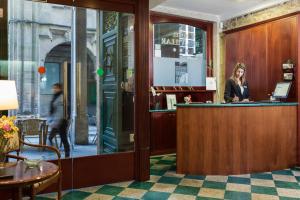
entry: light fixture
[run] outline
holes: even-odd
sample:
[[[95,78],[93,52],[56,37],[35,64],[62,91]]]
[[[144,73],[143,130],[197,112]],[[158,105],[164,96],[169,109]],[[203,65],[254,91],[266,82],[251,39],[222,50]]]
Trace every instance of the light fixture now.
[[[0,80],[0,110],[5,110],[18,109],[18,103],[17,94],[16,90],[15,81],[4,80]]]

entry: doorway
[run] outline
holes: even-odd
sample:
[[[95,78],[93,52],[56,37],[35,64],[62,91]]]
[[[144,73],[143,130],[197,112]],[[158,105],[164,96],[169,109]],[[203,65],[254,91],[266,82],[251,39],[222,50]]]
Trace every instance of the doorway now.
[[[90,9],[21,0],[11,0],[9,4],[9,41],[10,45],[9,52],[9,79],[16,80],[18,93],[20,97],[20,109],[16,111],[17,115],[24,115],[24,110],[29,110],[32,116],[47,116],[49,101],[51,101],[51,87],[54,82],[60,82],[64,84],[65,96],[65,118],[74,117],[74,125],[71,131],[74,144],[84,146],[89,150],[96,147],[94,153],[63,160],[63,168],[66,177],[73,177],[63,181],[64,188],[75,188],[101,184],[111,182],[134,179],[134,136],[135,56],[134,30],[135,19],[134,14],[122,12],[108,12]],[[47,73],[43,75],[37,73],[38,66],[45,66]],[[91,138],[88,133],[90,123],[95,127],[91,145]],[[63,20],[56,24],[49,23],[58,18]],[[47,18],[40,18],[42,13],[48,13]],[[26,18],[28,23],[20,23]],[[75,155],[76,148],[74,146],[73,155]],[[19,38],[17,33],[22,33]],[[40,24],[35,22],[40,20]],[[51,160],[51,156],[47,158]]]

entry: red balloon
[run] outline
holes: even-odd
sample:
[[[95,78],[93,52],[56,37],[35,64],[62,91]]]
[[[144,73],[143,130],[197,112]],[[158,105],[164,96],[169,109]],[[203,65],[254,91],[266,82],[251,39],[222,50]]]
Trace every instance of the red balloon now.
[[[44,66],[40,66],[38,69],[38,71],[41,75],[42,74],[46,73],[46,68]]]

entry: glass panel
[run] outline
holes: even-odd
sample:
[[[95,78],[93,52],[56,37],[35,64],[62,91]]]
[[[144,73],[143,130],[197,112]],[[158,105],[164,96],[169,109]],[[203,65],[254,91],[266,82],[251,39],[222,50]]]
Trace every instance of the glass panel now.
[[[99,112],[102,119],[100,117],[98,147],[99,153],[108,153],[128,151],[133,150],[134,144],[134,105],[133,101],[134,93],[134,73],[135,69],[134,56],[134,15],[125,13],[109,12],[102,12],[100,17],[103,29],[100,30],[100,47],[103,47],[103,51],[100,51],[100,65],[103,69],[104,73],[100,78],[99,83],[99,97],[100,103]]]
[[[40,94],[43,95],[47,95],[52,94],[51,89],[52,91],[52,85],[60,82],[60,64],[58,63],[45,63],[45,65],[46,73],[41,77],[40,82]]]
[[[9,0],[8,35],[9,51],[8,49],[9,60],[0,61],[0,66],[8,66],[0,69],[0,79],[5,78],[16,81],[19,106],[19,110],[9,111],[9,115],[17,115],[17,123],[21,130],[22,139],[29,143],[53,145],[59,149],[63,158],[68,157],[78,157],[121,152],[134,150],[134,122],[135,66],[134,23],[135,19],[133,14],[113,12],[105,12],[98,10],[80,8],[23,0]],[[49,160],[56,159],[55,154],[49,151],[26,147],[20,154],[29,159],[42,159]],[[58,117],[60,125],[56,126],[52,125]],[[27,125],[27,121],[35,120],[34,124]],[[33,132],[38,134],[28,134]]]
[[[77,116],[75,122],[75,130],[72,135],[73,146],[74,150],[74,156],[81,156],[128,151],[132,151],[134,146],[134,116],[134,106],[133,102],[134,90],[134,71],[135,67],[134,58],[134,15],[125,13],[101,11],[97,10],[81,8],[76,8],[76,20],[77,24],[76,33],[76,49],[77,77],[76,82],[77,92]]]
[[[154,86],[205,86],[206,68],[206,32],[199,28],[183,24],[169,23],[162,23],[160,24],[154,24],[154,35],[153,78]]]
[[[20,127],[22,139],[28,142],[38,144],[50,144],[50,140],[54,146],[61,149],[63,157],[70,153],[67,147],[61,144],[62,137],[68,138],[68,133],[67,126],[69,117],[66,111],[69,104],[67,97],[69,89],[65,86],[70,84],[65,67],[65,63],[70,63],[71,53],[71,39],[72,7],[21,0],[8,0],[8,40],[9,48],[8,53],[9,57],[8,68],[8,79],[16,81],[19,105],[19,109],[15,111],[10,111],[10,115],[17,115],[18,126]],[[55,154],[47,151],[43,151],[32,148],[28,148],[22,152],[23,156],[32,159],[56,159]],[[53,84],[57,84],[61,91],[54,95]],[[55,122],[57,131],[53,131]]]
[[[64,158],[71,150],[71,157],[87,156],[108,153],[130,151],[134,150],[134,75],[135,71],[134,30],[134,14],[111,12],[105,12],[98,10],[71,7],[53,4],[33,2],[24,0],[11,0],[9,4],[8,30],[9,40],[9,61],[1,61],[1,66],[8,65],[8,72],[1,69],[0,74],[8,74],[10,80],[16,80],[19,104],[19,110],[10,111],[10,115],[17,115],[21,129],[27,119],[33,119],[40,120],[49,125],[48,135],[41,134],[29,136],[23,131],[24,138],[27,142],[53,145],[60,149]],[[56,128],[60,131],[53,132],[54,114],[57,110],[56,104],[58,99],[62,105],[59,109],[64,117],[64,129]],[[38,158],[53,159],[55,155],[45,151],[34,152],[30,150],[23,153],[30,158]],[[55,83],[59,83],[62,93],[52,88]],[[72,48],[75,49],[75,63],[72,58]],[[76,118],[74,113],[76,107]]]

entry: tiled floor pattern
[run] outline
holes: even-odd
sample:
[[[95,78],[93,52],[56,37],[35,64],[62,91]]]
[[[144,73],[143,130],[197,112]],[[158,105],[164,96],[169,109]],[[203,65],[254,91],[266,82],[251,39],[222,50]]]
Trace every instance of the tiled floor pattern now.
[[[63,200],[112,200],[110,199],[119,200],[144,199],[147,200],[162,200],[166,199],[173,200],[207,200],[222,199],[245,200],[253,199],[256,200],[293,200],[300,199],[300,168],[296,168],[278,171],[263,173],[232,176],[202,176],[178,174],[175,173],[176,167],[176,155],[165,155],[167,156],[151,157],[151,168],[150,172],[151,176],[150,180],[146,182],[136,182],[132,181],[113,184],[80,189],[63,193]],[[36,198],[39,200],[47,200],[52,199],[54,194],[49,194]]]

